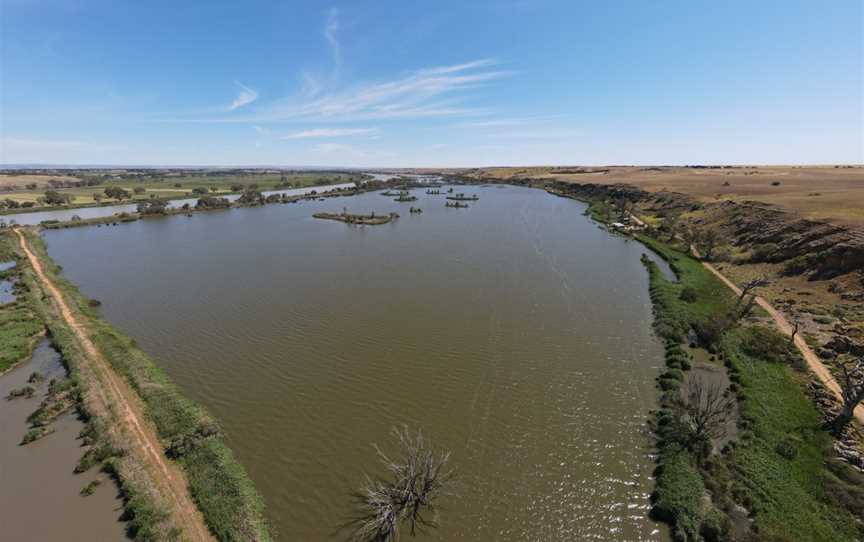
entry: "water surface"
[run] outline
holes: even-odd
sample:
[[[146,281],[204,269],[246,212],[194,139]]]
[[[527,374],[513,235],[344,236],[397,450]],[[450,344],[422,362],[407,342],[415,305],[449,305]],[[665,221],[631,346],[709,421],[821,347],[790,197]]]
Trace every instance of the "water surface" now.
[[[458,188],[481,197],[467,209],[444,208],[444,198],[415,190],[418,201],[408,205],[374,193],[348,198],[153,219],[110,228],[82,228],[45,232],[50,253],[86,295],[101,300],[104,315],[136,339],[188,394],[212,411],[224,427],[230,444],[262,492],[281,540],[326,540],[349,511],[349,494],[361,484],[365,473],[379,473],[372,442],[388,446],[388,432],[394,424],[408,424],[449,450],[460,475],[459,498],[444,503],[441,527],[429,538],[444,540],[663,540],[666,534],[647,517],[652,468],[646,419],[656,400],[653,380],[662,366],[662,348],[652,334],[646,272],[638,259],[645,248],[599,229],[584,216],[581,203],[524,187]],[[401,212],[402,218],[384,226],[360,227],[313,219],[313,212],[343,210],[354,212]],[[408,215],[411,205],[423,208],[422,215]]]
[[[47,390],[47,382],[53,378],[64,378],[65,372],[58,353],[44,340],[36,349],[31,359],[0,378],[0,495],[0,539],[19,542],[39,542],[65,540],[84,540],[98,542],[125,541],[125,524],[119,520],[122,513],[122,501],[118,498],[116,484],[95,469],[76,475],[73,471],[84,450],[77,436],[85,425],[71,412],[63,415],[52,423],[53,433],[25,446],[18,445],[28,428],[26,418],[37,409]],[[35,386],[38,393],[31,399],[21,398],[9,401],[5,398],[11,390],[26,385],[29,375],[37,371],[46,377],[45,382]],[[85,497],[78,495],[81,489],[96,478],[103,482],[92,495]]]

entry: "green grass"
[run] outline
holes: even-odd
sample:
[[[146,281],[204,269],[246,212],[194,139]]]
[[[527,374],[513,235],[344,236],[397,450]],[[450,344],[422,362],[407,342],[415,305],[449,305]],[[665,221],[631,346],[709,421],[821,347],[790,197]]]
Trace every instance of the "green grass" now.
[[[745,443],[736,447],[726,457],[727,465],[754,512],[756,528],[766,539],[828,541],[856,540],[864,534],[855,524],[852,515],[832,501],[832,496],[826,493],[827,470],[825,466],[833,439],[822,427],[822,420],[811,399],[803,390],[804,380],[786,364],[768,362],[748,356],[741,347],[745,330],[737,329],[725,335],[722,347],[740,376],[740,393],[743,397],[742,416],[749,421],[752,437]],[[795,449],[794,458],[788,459],[777,452],[781,443]]]
[[[42,261],[47,274],[63,292],[71,309],[80,315],[87,325],[92,339],[116,371],[124,377],[143,400],[147,416],[153,421],[168,456],[177,460],[183,467],[188,479],[191,493],[211,530],[222,541],[270,540],[271,536],[263,516],[263,501],[243,468],[226,445],[217,424],[204,409],[183,395],[158,366],[126,336],[101,319],[76,288],[59,275],[59,270],[47,254],[39,236],[28,233],[32,249]],[[110,463],[116,466],[116,473],[121,479],[137,540],[167,540],[160,531],[160,524],[165,518],[164,512],[149,497],[143,487],[123,480],[122,456]],[[67,327],[48,314],[52,335],[65,356],[77,359],[81,354]]]
[[[673,533],[678,540],[699,540],[699,526],[719,511],[727,514],[730,502],[744,505],[753,517],[755,540],[846,541],[859,540],[864,534],[848,509],[839,503],[861,497],[853,486],[836,480],[825,466],[831,459],[832,436],[822,427],[820,414],[806,391],[804,377],[793,369],[791,364],[753,357],[745,346],[751,335],[751,326],[739,325],[723,333],[717,348],[727,363],[740,400],[742,434],[740,440],[702,467],[678,447],[662,441],[662,417],[667,414],[662,408],[657,419],[660,451],[654,500],[655,515],[673,523]],[[689,328],[716,316],[726,314],[735,303],[735,296],[697,261],[667,245],[650,238],[639,238],[669,262],[679,276],[679,284],[667,281],[654,263],[645,261],[649,270],[652,300],[655,307],[655,329],[667,342],[667,365],[673,367],[680,362],[676,350]],[[700,505],[706,486],[717,509],[711,512]],[[669,394],[679,392],[671,381],[660,379],[668,385],[660,405],[668,405]],[[694,301],[683,301],[680,294],[686,287],[695,292]],[[826,492],[826,483],[833,479],[832,493]],[[784,456],[780,449],[794,451]]]
[[[0,375],[14,365],[30,356],[44,327],[38,317],[29,306],[26,298],[19,295],[13,303],[0,306]],[[0,237],[0,262],[4,262],[18,259],[13,244],[18,239],[13,239],[13,232],[1,232]],[[17,279],[20,270],[17,266],[0,274],[0,279]]]
[[[254,185],[263,191],[276,189],[335,184],[360,180],[359,174],[344,172],[299,172],[285,174],[283,179],[280,173],[255,173],[241,174],[237,173],[187,174],[177,176],[154,174],[136,176],[130,175],[121,179],[103,181],[93,186],[57,189],[58,193],[72,195],[73,200],[71,205],[59,207],[37,206],[32,208],[11,210],[0,207],[0,214],[11,214],[61,208],[79,208],[96,206],[97,202],[93,198],[93,193],[103,195],[102,205],[115,205],[122,202],[105,197],[104,191],[106,187],[117,186],[125,188],[133,197],[121,203],[127,203],[150,199],[151,195],[166,199],[179,199],[197,197],[191,193],[196,188],[215,189],[214,195],[223,195],[237,192],[232,189],[232,185],[241,185],[245,188]],[[34,202],[45,194],[46,187],[33,190],[23,190],[0,193],[0,201],[10,199],[20,202]],[[139,187],[145,190],[143,194],[134,194],[133,189]]]

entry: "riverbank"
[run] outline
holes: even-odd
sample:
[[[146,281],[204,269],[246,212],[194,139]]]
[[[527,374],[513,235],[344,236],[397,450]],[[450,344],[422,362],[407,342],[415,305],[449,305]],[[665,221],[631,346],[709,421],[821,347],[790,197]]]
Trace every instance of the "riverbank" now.
[[[711,270],[689,256],[686,244],[679,250],[676,240],[665,242],[645,234],[636,237],[669,262],[678,275],[678,284],[666,280],[653,263],[646,261],[655,313],[654,328],[665,344],[667,370],[657,379],[662,402],[653,422],[658,441],[658,457],[652,515],[672,525],[675,540],[722,540],[753,535],[765,539],[857,541],[864,533],[860,519],[864,513],[864,475],[840,457],[832,449],[835,440],[826,428],[824,413],[817,408],[813,390],[820,390],[820,381],[807,372],[799,351],[765,319],[751,312],[743,314],[737,297]],[[695,339],[724,365],[732,384],[727,388],[737,401],[738,437],[720,447],[720,435],[712,435],[708,443],[697,444],[688,430],[687,402],[693,359],[684,347]],[[600,221],[608,221],[610,200],[586,198],[591,216]]]
[[[28,303],[21,280],[21,263],[13,236],[0,234],[0,264],[7,264],[5,269],[0,272],[0,280],[12,282],[12,292],[15,298],[13,301],[0,305],[0,372],[1,376],[29,358],[44,333],[44,327]]]
[[[7,185],[6,190],[0,191],[0,216],[9,215],[11,220],[18,214],[36,212],[68,211],[146,202],[155,197],[165,201],[175,201],[195,198],[201,195],[210,195],[219,197],[238,196],[247,190],[274,191],[359,182],[367,178],[365,175],[341,172],[314,172],[264,175],[235,173],[191,172],[181,176],[172,175],[157,171],[146,173],[137,172],[126,178],[119,172],[96,172],[84,169],[86,179],[67,177],[54,183],[32,183],[34,188],[26,190],[19,184],[16,190],[9,190],[8,184],[14,182],[7,176],[0,175],[0,180]],[[56,205],[39,203],[46,189],[54,192],[61,197],[71,198],[71,203]],[[112,194],[122,194],[122,199],[109,196],[106,189]],[[68,170],[68,174],[76,175],[75,170]],[[28,184],[33,181],[32,177],[27,180]]]
[[[100,464],[115,475],[123,494],[131,532],[136,540],[169,540],[180,536],[192,540],[270,540],[270,535],[262,517],[263,503],[243,470],[225,444],[217,424],[203,409],[182,396],[160,369],[129,339],[99,318],[88,301],[59,274],[58,267],[49,259],[37,232],[18,228],[14,231],[31,266],[22,273],[31,301],[69,365],[72,378],[80,390],[81,402],[79,408],[86,418],[90,445],[82,458],[82,464]]]
[[[204,196],[195,200],[181,200],[185,204],[172,206],[170,202],[151,200],[140,203],[136,210],[125,206],[117,208],[123,210],[110,215],[91,217],[69,216],[62,220],[48,217],[37,224],[46,229],[62,229],[89,226],[115,226],[144,219],[180,215],[190,215],[194,213],[218,211],[275,204],[291,204],[340,197],[352,196],[396,186],[403,186],[405,182],[400,180],[386,181],[371,180],[364,183],[360,186],[338,186],[325,191],[311,190],[295,195],[279,192],[270,193],[266,192],[248,191],[233,199],[214,196]]]

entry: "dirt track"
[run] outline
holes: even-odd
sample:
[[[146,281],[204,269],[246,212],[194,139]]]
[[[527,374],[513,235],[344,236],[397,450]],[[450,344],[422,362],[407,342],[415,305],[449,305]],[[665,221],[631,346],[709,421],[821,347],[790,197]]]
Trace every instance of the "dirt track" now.
[[[840,386],[831,373],[799,333],[795,337],[794,342],[810,369],[819,379],[835,396],[842,403],[842,394]],[[787,336],[791,336],[793,332],[793,327],[784,316],[767,301],[761,297],[756,296],[756,303],[768,313],[774,321],[780,331]],[[716,276],[737,295],[741,296],[741,289],[737,286],[711,264],[707,262],[702,262],[703,266]],[[859,405],[855,412],[855,418],[864,426],[864,405]],[[694,247],[690,247],[696,257],[700,255]]]
[[[167,459],[162,452],[163,448],[152,426],[143,415],[143,406],[139,397],[114,371],[87,334],[86,329],[77,319],[67,304],[62,293],[45,274],[41,262],[31,250],[25,236],[20,231],[16,230],[22,250],[26,255],[34,271],[65,321],[75,335],[86,357],[87,369],[98,378],[100,386],[92,386],[98,403],[107,411],[113,410],[118,413],[122,433],[129,441],[127,451],[152,479],[156,488],[166,502],[173,503],[173,524],[182,527],[185,539],[196,541],[210,541],[215,540],[204,523],[203,517],[189,494],[186,479],[179,466]]]

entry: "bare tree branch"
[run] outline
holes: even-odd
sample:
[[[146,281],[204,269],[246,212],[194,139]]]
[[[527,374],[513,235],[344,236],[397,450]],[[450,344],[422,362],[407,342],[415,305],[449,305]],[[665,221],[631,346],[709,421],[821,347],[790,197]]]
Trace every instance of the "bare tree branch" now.
[[[700,455],[706,457],[710,454],[713,441],[723,438],[726,434],[727,423],[733,414],[736,402],[734,397],[729,390],[716,383],[708,383],[702,377],[694,376],[687,380],[686,394],[677,404],[679,419],[683,426],[685,444]]]
[[[771,283],[764,277],[758,277],[748,281],[741,286],[741,293],[738,298],[736,306],[740,304],[744,299],[747,295],[757,288],[769,285]]]
[[[840,366],[842,373],[839,383],[841,387],[843,402],[840,411],[833,421],[832,426],[833,433],[837,436],[841,435],[845,428],[851,420],[853,416],[855,408],[864,400],[864,358],[849,362],[841,362]]]
[[[455,472],[447,466],[450,456],[450,451],[435,451],[419,430],[415,437],[404,427],[393,429],[392,434],[400,447],[400,455],[393,458],[376,445],[377,454],[388,475],[385,479],[373,479],[367,476],[365,485],[355,497],[357,513],[345,526],[354,527],[349,539],[356,542],[390,542],[398,539],[401,526],[405,525],[412,537],[428,528],[435,528],[438,523],[437,499],[451,494]]]

